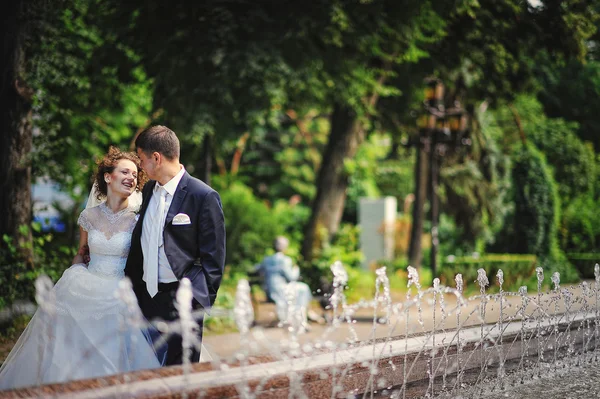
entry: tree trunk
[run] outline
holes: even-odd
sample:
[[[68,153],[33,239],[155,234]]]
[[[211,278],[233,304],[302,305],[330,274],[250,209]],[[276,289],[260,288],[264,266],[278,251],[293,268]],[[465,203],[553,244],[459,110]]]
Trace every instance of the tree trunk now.
[[[330,118],[331,124],[331,129],[327,144],[319,171],[316,184],[317,188],[316,196],[313,202],[311,216],[306,226],[302,248],[302,254],[305,261],[312,261],[314,248],[320,248],[320,241],[317,232],[322,227],[326,229],[328,235],[327,241],[337,232],[342,216],[348,184],[348,177],[344,170],[344,160],[355,156],[360,144],[364,141],[365,133],[356,115],[351,108],[336,104]]]
[[[32,149],[31,99],[32,92],[24,81],[25,58],[22,41],[24,24],[22,20],[24,2],[16,0],[3,3],[2,21],[3,53],[2,76],[0,86],[0,94],[2,121],[2,136],[0,143],[0,216],[0,238],[6,235],[16,240],[23,260],[32,266],[33,260],[31,231],[23,232],[18,228],[23,225],[30,226],[31,220],[31,167],[28,157]]]
[[[436,150],[437,145],[435,139],[433,139],[429,155],[429,180],[430,215],[431,227],[431,238],[430,261],[430,265],[432,272],[432,277],[437,278],[437,258],[439,247],[439,236],[438,232],[439,220],[439,202],[438,193],[439,171],[439,161]]]
[[[425,149],[419,145],[416,150],[417,156],[415,167],[415,200],[413,204],[411,232],[408,257],[410,265],[416,268],[420,267],[422,259],[422,237],[424,214],[423,210],[427,194],[427,168],[428,158]]]

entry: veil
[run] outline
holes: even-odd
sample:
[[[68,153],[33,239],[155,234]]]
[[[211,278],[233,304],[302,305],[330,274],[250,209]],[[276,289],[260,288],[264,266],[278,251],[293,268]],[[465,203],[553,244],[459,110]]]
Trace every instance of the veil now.
[[[98,195],[99,193],[96,182],[92,186],[85,208],[89,208],[94,207],[100,204],[106,200],[104,196],[98,201]],[[141,191],[136,190],[129,196],[129,207],[137,208],[141,207],[142,201],[142,195]]]

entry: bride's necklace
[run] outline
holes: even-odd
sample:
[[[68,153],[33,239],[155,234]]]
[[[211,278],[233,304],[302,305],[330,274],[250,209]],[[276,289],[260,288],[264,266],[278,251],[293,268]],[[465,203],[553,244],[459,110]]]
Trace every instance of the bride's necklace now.
[[[107,219],[110,224],[114,224],[129,208],[130,207],[125,207],[125,208],[115,213],[113,213],[111,209],[106,205],[106,202],[103,202],[100,206],[101,211],[103,212]]]

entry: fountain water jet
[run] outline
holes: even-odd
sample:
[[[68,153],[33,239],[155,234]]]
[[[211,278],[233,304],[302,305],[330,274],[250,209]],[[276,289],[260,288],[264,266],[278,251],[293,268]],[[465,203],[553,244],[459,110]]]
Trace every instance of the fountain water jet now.
[[[166,397],[185,395],[201,397],[355,397],[450,397],[458,395],[465,397],[482,397],[496,391],[502,392],[531,379],[532,373],[538,378],[578,370],[579,365],[597,365],[598,309],[600,274],[597,266],[595,283],[560,289],[559,275],[553,275],[554,289],[548,293],[542,292],[543,274],[539,269],[537,294],[528,297],[525,286],[515,293],[503,291],[504,272],[496,275],[501,292],[492,295],[485,291],[490,282],[482,269],[478,274],[480,295],[466,299],[462,297],[463,285],[462,276],[456,275],[456,288],[443,287],[437,280],[432,288],[422,289],[416,269],[408,268],[408,291],[405,302],[392,303],[385,268],[377,271],[376,294],[373,300],[350,305],[343,294],[349,277],[340,262],[331,266],[334,277],[334,292],[331,297],[332,322],[323,332],[321,339],[296,336],[279,346],[265,330],[249,329],[252,322],[248,285],[240,282],[236,299],[235,319],[242,339],[249,343],[234,359],[218,358],[207,364],[187,364],[183,366],[127,374],[127,379],[117,376],[90,381],[62,384],[59,389],[71,398],[114,397],[119,395]],[[355,323],[357,314],[372,310],[372,322],[368,330]],[[184,330],[193,331],[189,312],[179,324]],[[33,395],[48,391],[48,387],[33,387],[22,391]],[[182,289],[180,312],[186,313],[185,303],[185,283]],[[185,341],[189,348],[199,345],[191,336]],[[349,334],[340,340],[341,332]],[[361,338],[364,331],[369,338]],[[414,286],[416,295],[410,293]],[[385,330],[377,327],[383,323]]]

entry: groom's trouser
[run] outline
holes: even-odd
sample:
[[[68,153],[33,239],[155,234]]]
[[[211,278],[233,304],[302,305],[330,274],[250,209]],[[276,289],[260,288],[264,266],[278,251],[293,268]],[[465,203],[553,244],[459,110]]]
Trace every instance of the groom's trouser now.
[[[140,301],[140,306],[146,318],[151,321],[163,320],[168,322],[172,322],[179,319],[179,315],[175,305],[176,292],[180,282],[175,282],[171,283],[158,283],[158,292],[152,299],[148,294],[137,296]],[[167,340],[168,350],[167,348],[166,365],[175,365],[183,363],[183,357],[182,338],[180,334],[175,333],[171,333],[171,329],[169,329]],[[194,318],[199,326],[197,337],[200,343],[202,341],[203,323],[203,316]],[[191,362],[198,362],[200,357],[200,348],[192,347]]]

